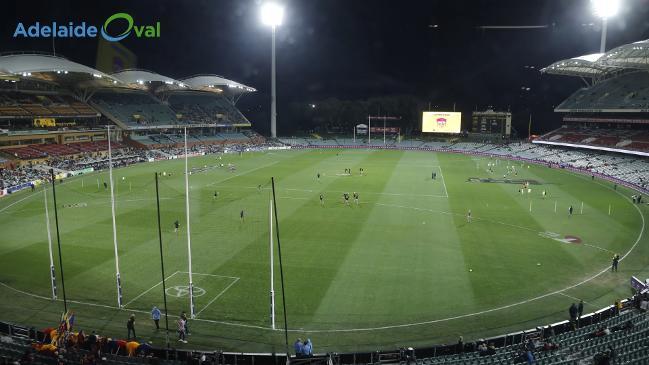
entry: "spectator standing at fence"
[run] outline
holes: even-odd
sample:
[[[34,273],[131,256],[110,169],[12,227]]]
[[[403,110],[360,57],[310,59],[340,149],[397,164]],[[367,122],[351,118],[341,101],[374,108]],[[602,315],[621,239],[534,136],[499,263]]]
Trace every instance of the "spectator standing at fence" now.
[[[187,341],[185,339],[185,324],[186,324],[185,320],[181,317],[177,319],[177,330],[179,337],[178,341],[180,342],[187,343]]]
[[[132,313],[127,322],[127,328],[128,332],[127,339],[130,339],[131,337],[131,332],[133,335],[134,340],[136,337],[136,336],[134,324],[135,320],[135,315],[133,314]]]
[[[579,304],[578,305],[578,317],[580,320],[583,314],[584,304],[583,300],[580,300]]]
[[[184,321],[185,334],[188,335],[190,335],[190,332],[188,324],[188,318],[185,311],[183,311],[180,316]]]
[[[569,309],[570,320],[571,322],[575,322],[576,319],[578,314],[578,309],[575,303],[572,303]]]
[[[154,306],[151,312],[151,316],[157,331],[159,328],[159,321],[161,317],[161,311],[156,307],[158,306]]]
[[[295,341],[294,346],[295,355],[298,357],[299,357],[303,355],[304,345],[300,337]]]
[[[313,346],[311,341],[308,337],[304,343],[303,350],[303,355],[306,356],[312,356],[313,354]]]

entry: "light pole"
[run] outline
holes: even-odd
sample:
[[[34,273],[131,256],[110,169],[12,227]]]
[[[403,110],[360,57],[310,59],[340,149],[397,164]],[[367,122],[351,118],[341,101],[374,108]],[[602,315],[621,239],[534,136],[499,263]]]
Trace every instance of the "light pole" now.
[[[272,40],[271,63],[271,138],[277,138],[276,127],[276,67],[275,44],[275,35],[277,26],[281,25],[284,13],[284,8],[280,5],[276,3],[272,3],[264,3],[261,8],[261,19],[263,24],[271,26],[272,30]]]
[[[618,11],[620,3],[620,0],[591,0],[594,12],[596,16],[602,18],[602,27],[600,45],[600,53],[604,53],[606,48],[607,26],[607,19],[616,15]]]

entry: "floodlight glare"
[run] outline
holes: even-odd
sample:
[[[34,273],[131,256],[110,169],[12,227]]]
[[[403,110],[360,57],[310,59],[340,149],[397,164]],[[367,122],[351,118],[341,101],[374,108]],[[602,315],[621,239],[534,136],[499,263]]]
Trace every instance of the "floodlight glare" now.
[[[284,12],[284,8],[278,4],[269,2],[270,3],[264,3],[261,8],[261,19],[263,24],[274,27],[281,25],[283,20]]]
[[[616,15],[619,9],[620,0],[591,0],[592,2],[593,10],[596,16],[605,19]]]

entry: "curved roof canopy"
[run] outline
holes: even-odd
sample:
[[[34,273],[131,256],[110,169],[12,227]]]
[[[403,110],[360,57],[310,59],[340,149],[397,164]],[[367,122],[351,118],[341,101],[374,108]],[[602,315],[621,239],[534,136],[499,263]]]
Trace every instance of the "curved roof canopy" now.
[[[101,86],[122,84],[121,82],[109,75],[97,70],[69,60],[62,57],[44,54],[11,54],[0,56],[0,73],[15,75],[24,78],[33,78],[48,81],[54,81],[64,83],[73,83],[82,86]]]
[[[198,90],[217,92],[220,92],[224,91],[233,94],[240,94],[248,92],[255,92],[256,89],[245,85],[222,77],[217,75],[196,75],[181,80],[193,89]]]
[[[182,82],[166,76],[161,75],[151,71],[139,69],[127,69],[112,74],[112,76],[120,80],[131,87],[136,88],[145,89],[149,88],[152,83],[158,83],[162,84],[160,87],[168,89],[180,89],[187,88],[186,84]]]
[[[598,62],[604,65],[616,67],[649,69],[649,40],[643,40],[615,48],[607,52]]]
[[[600,61],[606,54],[600,53],[593,54],[585,55],[569,59],[558,61],[542,69],[541,72],[550,74],[574,76],[589,77],[596,77],[614,69],[606,65],[601,64]]]

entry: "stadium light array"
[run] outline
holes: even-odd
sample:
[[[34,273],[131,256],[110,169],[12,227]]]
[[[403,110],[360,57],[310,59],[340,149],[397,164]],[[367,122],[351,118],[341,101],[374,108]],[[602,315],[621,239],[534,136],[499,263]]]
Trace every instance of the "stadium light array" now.
[[[281,25],[284,17],[284,9],[281,5],[271,2],[263,4],[261,8],[261,19],[263,24],[271,26],[272,30],[271,55],[271,122],[270,124],[271,138],[277,138],[276,131],[276,119],[277,115],[276,110],[276,65],[275,46],[276,30],[277,26]]]
[[[284,13],[284,8],[276,3],[269,2],[262,5],[261,10],[261,19],[263,24],[273,27],[276,27],[282,24]]]
[[[600,53],[605,53],[606,45],[607,28],[608,18],[615,16],[618,12],[620,5],[620,0],[590,0],[593,7],[593,10],[596,16],[602,18],[602,27],[600,45]]]
[[[620,4],[620,0],[592,0],[593,11],[597,17],[605,19],[612,17],[616,15],[619,9]]]

